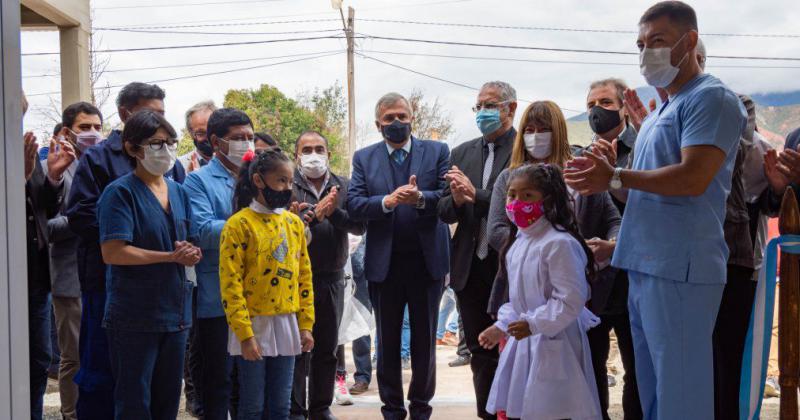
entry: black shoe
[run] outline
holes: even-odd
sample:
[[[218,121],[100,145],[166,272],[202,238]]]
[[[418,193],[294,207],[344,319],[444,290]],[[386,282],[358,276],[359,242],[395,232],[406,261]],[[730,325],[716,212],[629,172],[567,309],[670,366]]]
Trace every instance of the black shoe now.
[[[457,367],[469,365],[471,361],[471,355],[458,355],[458,357],[448,363],[449,368],[450,367]]]

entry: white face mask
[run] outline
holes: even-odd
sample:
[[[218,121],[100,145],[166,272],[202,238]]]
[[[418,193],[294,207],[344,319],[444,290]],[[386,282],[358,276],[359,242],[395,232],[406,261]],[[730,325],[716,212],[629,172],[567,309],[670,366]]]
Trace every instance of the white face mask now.
[[[230,141],[225,139],[221,139],[228,144],[228,153],[225,155],[230,162],[238,167],[242,165],[242,159],[247,152],[254,150],[254,141]]]
[[[327,155],[313,153],[307,154],[300,155],[300,167],[303,174],[306,178],[317,179],[322,178],[327,173],[328,167],[328,160]]]
[[[163,175],[172,169],[177,158],[177,150],[178,146],[176,142],[175,144],[171,145],[164,144],[160,150],[154,150],[148,145],[143,145],[144,154],[144,158],[139,160],[146,171],[153,175]]]
[[[649,85],[660,88],[664,88],[670,85],[674,80],[680,70],[680,66],[688,56],[688,51],[684,55],[676,66],[671,65],[671,52],[682,40],[686,35],[685,33],[672,48],[667,47],[657,48],[649,48],[645,47],[640,53],[639,59],[640,63],[640,71]]]
[[[102,137],[100,133],[94,130],[86,132],[80,132],[76,133],[71,131],[75,136],[76,140],[76,144],[78,148],[82,153],[90,147],[95,145],[101,141]]]
[[[548,158],[551,154],[551,144],[552,132],[543,132],[541,133],[526,133],[523,137],[526,149],[532,157],[538,160],[542,160]]]

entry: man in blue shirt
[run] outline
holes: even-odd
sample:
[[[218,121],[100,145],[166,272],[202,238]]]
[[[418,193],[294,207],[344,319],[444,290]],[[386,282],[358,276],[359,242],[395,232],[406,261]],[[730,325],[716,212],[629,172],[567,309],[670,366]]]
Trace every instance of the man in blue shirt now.
[[[590,152],[571,162],[565,174],[568,184],[583,195],[622,187],[630,191],[616,250],[612,264],[629,272],[629,307],[634,344],[638,385],[645,419],[710,419],[714,417],[712,334],[725,282],[728,251],[724,238],[725,203],[731,186],[731,175],[739,139],[746,122],[746,113],[738,97],[716,78],[702,73],[695,51],[698,40],[698,26],[694,10],[684,3],[672,1],[655,4],[641,18],[639,35],[640,67],[649,84],[666,90],[668,101],[645,119],[638,137],[632,170],[614,168],[604,159]]]
[[[229,143],[249,143],[248,148],[253,144],[254,132],[251,120],[244,112],[229,107],[215,110],[208,119],[207,132],[215,152],[208,164],[192,172],[187,176],[184,186],[189,196],[192,209],[192,230],[205,257],[195,267],[198,282],[196,332],[202,364],[201,390],[202,394],[198,396],[204,411],[204,420],[227,419],[231,388],[232,359],[227,355],[228,327],[221,300],[219,274],[219,251],[220,235],[225,223],[232,213],[232,202],[237,173],[241,162],[229,157]]]
[[[106,267],[101,257],[97,216],[97,201],[107,185],[134,170],[135,162],[124,152],[120,130],[113,130],[106,140],[86,150],[82,155],[74,176],[67,203],[66,215],[71,229],[80,239],[77,253],[78,261],[78,274],[81,285],[82,299],[82,313],[79,350],[80,356],[80,369],[74,380],[79,384],[79,398],[77,406],[78,419],[102,419],[113,418],[114,413],[113,384],[106,332],[101,326],[106,302],[105,284],[106,280]],[[117,98],[118,113],[123,123],[136,112],[143,109],[150,109],[163,114],[165,92],[156,85],[134,82],[123,87]],[[182,165],[176,165],[165,175],[182,184],[185,175]]]

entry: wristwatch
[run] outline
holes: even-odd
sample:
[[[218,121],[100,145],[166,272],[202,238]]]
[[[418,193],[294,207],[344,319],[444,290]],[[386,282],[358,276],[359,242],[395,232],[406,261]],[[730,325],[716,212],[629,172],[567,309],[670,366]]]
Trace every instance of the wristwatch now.
[[[418,209],[423,209],[425,206],[425,198],[423,193],[422,192],[418,192],[417,202],[416,203],[415,207]]]
[[[615,168],[614,172],[611,179],[609,183],[609,187],[613,190],[617,190],[623,187],[621,177],[622,168]]]

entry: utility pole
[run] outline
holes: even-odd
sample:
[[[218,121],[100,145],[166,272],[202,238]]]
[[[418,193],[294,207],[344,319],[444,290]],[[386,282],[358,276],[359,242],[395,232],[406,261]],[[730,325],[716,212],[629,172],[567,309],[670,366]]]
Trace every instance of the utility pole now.
[[[355,95],[354,76],[354,16],[355,12],[352,7],[348,7],[348,16],[345,29],[347,40],[347,66],[348,106],[348,155],[351,159],[356,149]],[[344,20],[343,12],[339,9],[343,19]]]

